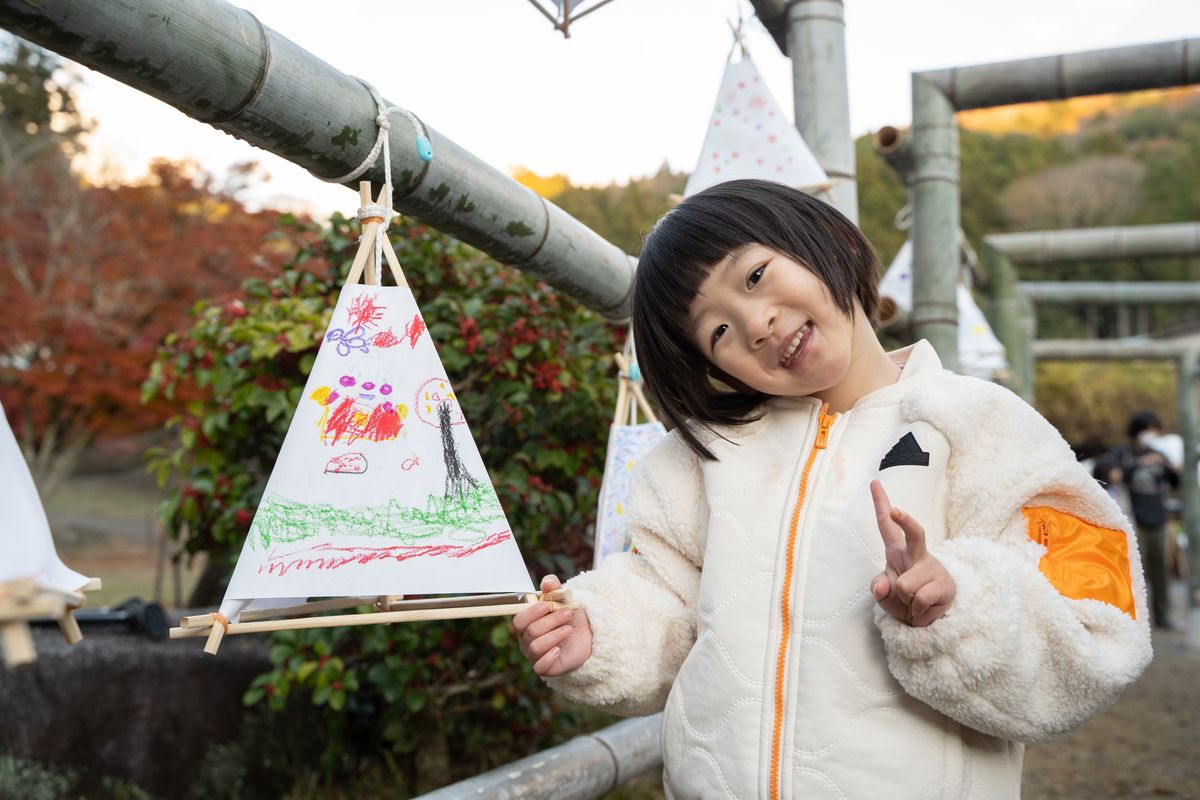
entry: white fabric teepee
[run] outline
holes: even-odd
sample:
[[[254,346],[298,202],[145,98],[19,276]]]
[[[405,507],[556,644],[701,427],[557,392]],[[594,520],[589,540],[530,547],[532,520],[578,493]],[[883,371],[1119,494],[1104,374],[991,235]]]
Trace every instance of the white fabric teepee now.
[[[961,373],[991,380],[1008,369],[1004,347],[995,336],[986,318],[967,287],[960,283],[957,288],[959,362]],[[906,240],[882,278],[879,288],[880,297],[889,298],[908,314],[912,308],[912,288],[913,250],[911,240]]]
[[[755,178],[775,181],[800,189],[811,189],[829,185],[829,178],[796,128],[786,117],[766,86],[749,56],[726,66],[698,162],[686,185],[684,196],[689,196],[722,182],[742,178]]]
[[[4,410],[0,405],[0,484],[2,488],[4,523],[0,528],[0,584],[23,579],[31,579],[41,588],[68,594],[78,593],[89,581],[87,577],[66,567],[57,554],[45,512],[27,464],[7,420]]]

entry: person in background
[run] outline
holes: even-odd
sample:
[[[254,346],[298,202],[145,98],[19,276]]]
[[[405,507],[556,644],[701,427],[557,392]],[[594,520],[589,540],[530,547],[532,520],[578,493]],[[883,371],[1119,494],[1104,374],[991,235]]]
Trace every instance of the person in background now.
[[[1128,442],[1115,448],[1107,461],[1116,469],[1111,475],[1120,480],[1128,491],[1132,513],[1138,537],[1144,572],[1150,590],[1153,621],[1158,628],[1172,628],[1168,614],[1167,584],[1165,564],[1165,537],[1168,520],[1167,503],[1169,492],[1180,485],[1179,471],[1164,454],[1151,446],[1162,434],[1161,422],[1154,412],[1142,409],[1131,416],[1128,426]]]

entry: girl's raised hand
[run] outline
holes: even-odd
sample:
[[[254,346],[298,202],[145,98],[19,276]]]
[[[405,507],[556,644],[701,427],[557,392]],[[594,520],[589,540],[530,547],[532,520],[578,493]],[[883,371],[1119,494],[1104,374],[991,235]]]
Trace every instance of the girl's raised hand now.
[[[513,622],[522,654],[531,661],[536,674],[546,677],[562,675],[581,666],[592,653],[592,632],[586,614],[582,608],[551,610],[550,603],[539,601],[515,616]],[[556,576],[548,575],[541,580],[541,592],[550,592],[562,587]]]
[[[956,584],[944,566],[926,550],[924,529],[916,520],[892,505],[880,481],[871,481],[871,492],[880,533],[885,545],[885,570],[870,582],[872,594],[878,604],[890,615],[915,627],[927,626],[945,614],[955,597]]]

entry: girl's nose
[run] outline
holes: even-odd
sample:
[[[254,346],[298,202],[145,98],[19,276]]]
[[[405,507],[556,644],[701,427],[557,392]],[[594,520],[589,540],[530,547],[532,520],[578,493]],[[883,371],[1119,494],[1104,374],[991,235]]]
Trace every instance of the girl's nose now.
[[[759,324],[752,329],[753,346],[757,349],[767,344],[770,340],[773,334],[776,322],[776,317],[773,312],[764,316]]]

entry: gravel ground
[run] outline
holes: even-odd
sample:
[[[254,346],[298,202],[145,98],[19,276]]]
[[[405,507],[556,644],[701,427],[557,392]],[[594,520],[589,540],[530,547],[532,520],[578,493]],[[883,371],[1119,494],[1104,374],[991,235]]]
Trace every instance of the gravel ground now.
[[[1200,652],[1185,650],[1183,633],[1169,632],[1154,635],[1155,658],[1145,674],[1106,712],[1060,742],[1029,747],[1026,752],[1022,797],[1026,800],[1041,798],[1122,798],[1149,797],[1200,798]]]

